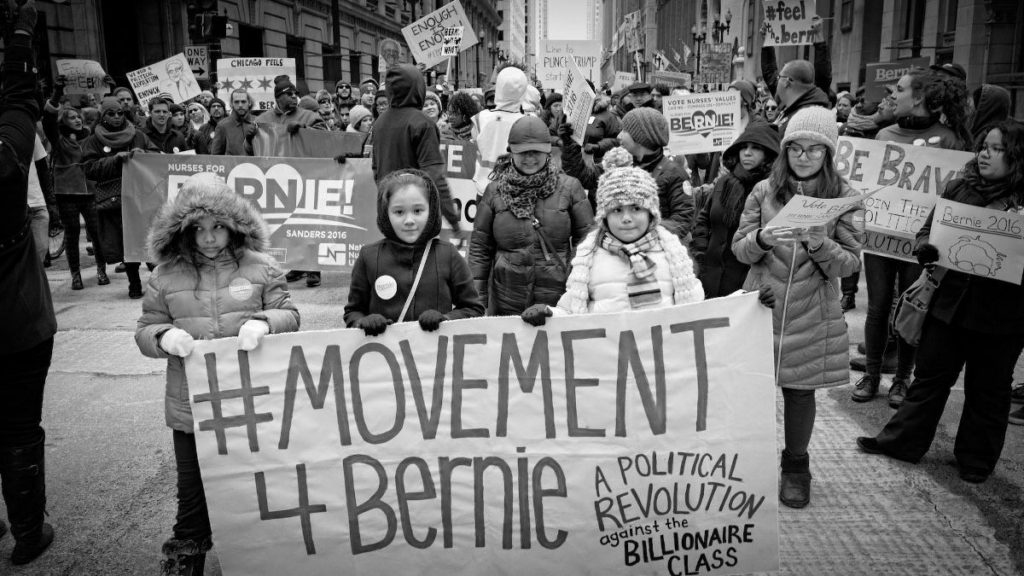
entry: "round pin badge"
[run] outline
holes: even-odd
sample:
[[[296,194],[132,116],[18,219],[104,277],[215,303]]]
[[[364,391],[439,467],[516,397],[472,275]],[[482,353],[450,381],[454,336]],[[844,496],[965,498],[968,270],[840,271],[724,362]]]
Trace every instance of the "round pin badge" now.
[[[397,292],[397,282],[391,275],[385,275],[377,278],[375,282],[375,291],[380,298],[384,300],[389,300],[395,296]]]
[[[108,146],[104,146],[102,150],[103,150],[104,153],[109,153],[111,152],[111,148]]]
[[[247,278],[235,278],[229,283],[228,290],[229,293],[232,298],[237,301],[244,301],[250,299],[253,293],[254,287],[252,283]]]

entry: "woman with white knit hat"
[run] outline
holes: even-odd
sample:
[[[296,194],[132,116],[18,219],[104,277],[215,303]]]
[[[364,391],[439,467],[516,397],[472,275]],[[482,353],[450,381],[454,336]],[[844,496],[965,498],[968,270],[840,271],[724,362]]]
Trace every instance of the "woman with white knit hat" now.
[[[852,208],[823,226],[796,228],[767,225],[796,194],[825,199],[857,195],[834,168],[838,131],[834,112],[817,106],[799,110],[788,122],[780,154],[768,179],[759,182],[748,196],[732,248],[737,260],[751,266],[744,288],[750,291],[766,285],[787,304],[775,307],[773,319],[778,370],[777,385],[783,389],[785,444],[781,459],[780,502],[797,509],[809,504],[811,476],[807,449],[815,423],[815,389],[849,384],[849,360],[847,327],[840,306],[839,279],[860,269],[860,251],[864,236],[864,208]]]
[[[566,291],[553,308],[543,304],[533,305],[521,314],[523,320],[535,326],[544,324],[550,315],[614,312],[661,307],[702,301],[704,296],[701,283],[697,280],[691,259],[677,236],[662,226],[656,181],[648,172],[632,165],[633,157],[622,147],[608,151],[603,160],[605,170],[598,183],[596,226],[579,245],[566,284]]]

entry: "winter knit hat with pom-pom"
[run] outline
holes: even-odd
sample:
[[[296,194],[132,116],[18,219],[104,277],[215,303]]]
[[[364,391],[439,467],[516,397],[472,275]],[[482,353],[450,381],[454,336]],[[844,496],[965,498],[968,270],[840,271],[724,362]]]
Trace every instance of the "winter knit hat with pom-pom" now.
[[[632,166],[633,158],[623,147],[617,147],[606,153],[602,161],[605,171],[600,177],[596,194],[596,210],[595,221],[604,227],[607,214],[616,207],[631,204],[644,208],[651,214],[650,225],[653,229],[661,220],[657,183],[646,170]]]
[[[785,135],[780,146],[784,150],[790,142],[800,139],[807,139],[826,146],[830,150],[832,157],[835,157],[838,138],[838,126],[835,112],[820,106],[813,106],[799,109],[790,119],[785,130]]]
[[[668,122],[660,111],[652,108],[640,107],[630,111],[621,119],[621,131],[626,132],[638,144],[650,150],[659,151],[669,144],[669,129]]]

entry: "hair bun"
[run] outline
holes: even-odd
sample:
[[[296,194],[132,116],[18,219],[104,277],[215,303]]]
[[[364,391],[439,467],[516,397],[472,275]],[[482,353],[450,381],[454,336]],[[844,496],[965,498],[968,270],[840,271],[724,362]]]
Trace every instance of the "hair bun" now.
[[[629,167],[633,165],[633,157],[625,148],[620,146],[612,149],[606,153],[602,161],[602,165],[606,171],[616,168],[625,167]]]

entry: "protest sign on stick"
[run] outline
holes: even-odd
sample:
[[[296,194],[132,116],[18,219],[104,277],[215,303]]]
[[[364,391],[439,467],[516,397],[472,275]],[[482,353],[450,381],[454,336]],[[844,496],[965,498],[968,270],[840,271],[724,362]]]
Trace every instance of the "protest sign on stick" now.
[[[864,101],[879,103],[887,96],[885,86],[896,84],[902,76],[914,68],[928,69],[931,61],[929,57],[920,57],[900,60],[896,62],[870,63],[865,65]]]
[[[969,205],[940,198],[936,203],[928,241],[937,247],[939,252],[938,264],[952,270],[1020,285],[1024,274],[1024,217],[1016,211],[1007,211]]]
[[[201,90],[183,53],[179,53],[172,57],[128,73],[128,78],[141,107],[146,108],[150,99],[161,94],[168,94],[174,103],[182,103],[200,94]]]
[[[288,75],[292,83],[296,81],[295,58],[258,57],[249,58],[240,58],[218,59],[217,64],[218,77],[221,87],[218,96],[224,101],[230,103],[230,93],[236,89],[244,89],[253,97],[255,104],[253,110],[256,111],[273,109],[277,100],[274,95],[274,78],[279,75]]]
[[[79,59],[58,59],[56,62],[57,74],[65,77],[64,93],[68,95],[75,95],[92,94],[99,98],[109,93],[111,88],[104,83],[106,73],[100,64],[96,61]]]
[[[816,14],[816,0],[775,0],[764,2],[764,20],[763,24],[764,36],[764,46],[806,45],[811,44],[818,40],[821,19]]]
[[[513,317],[445,321],[436,332],[425,332],[414,322],[393,324],[379,337],[368,338],[358,329],[269,335],[253,352],[239,351],[235,338],[199,342],[185,362],[203,484],[224,574],[337,574],[339,565],[350,573],[439,575],[499,573],[535,574],[739,574],[774,571],[779,568],[775,415],[771,313],[750,293],[684,306],[620,314],[556,317],[538,330]]]
[[[540,52],[537,58],[537,77],[545,89],[562,90],[565,85],[565,77],[568,71],[568,61],[572,58],[582,71],[582,78],[597,82],[601,77],[601,46],[599,41],[583,40],[555,40],[543,39],[540,43]]]
[[[444,28],[443,31],[444,40],[442,48],[442,56],[446,58],[459,55],[459,47],[462,41],[464,30],[464,26],[455,26],[457,27]]]
[[[672,153],[678,155],[685,155],[726,150],[739,137],[740,105],[741,94],[737,91],[727,91],[664,97],[662,101],[663,114],[669,125],[669,148]]]
[[[632,72],[624,72],[616,71],[614,74],[614,81],[611,88],[614,93],[626,89],[636,81],[636,75]]]
[[[871,197],[873,193],[855,196],[834,198],[819,198],[802,195],[795,195],[765,226],[779,226],[801,228],[824,225],[852,209],[859,207],[866,199]]]
[[[441,62],[448,57],[443,54],[445,42],[445,30],[457,27],[463,28],[463,33],[457,49],[456,54],[477,44],[478,40],[476,35],[460,1],[456,0],[430,13],[402,29],[402,33],[411,51],[415,61],[429,68]]]
[[[959,176],[966,162],[974,156],[970,153],[931,147],[855,138],[841,137],[837,149],[835,164],[837,172],[845,178],[851,186],[862,193],[877,192],[865,201],[865,226],[868,233],[865,251],[908,261],[917,262],[911,253],[913,237],[924,223],[931,209],[949,181]]]
[[[582,147],[587,126],[596,96],[594,92],[587,83],[582,71],[574,58],[566,58],[567,69],[563,91],[564,95],[563,102],[563,113],[568,123],[573,126],[573,140]]]

